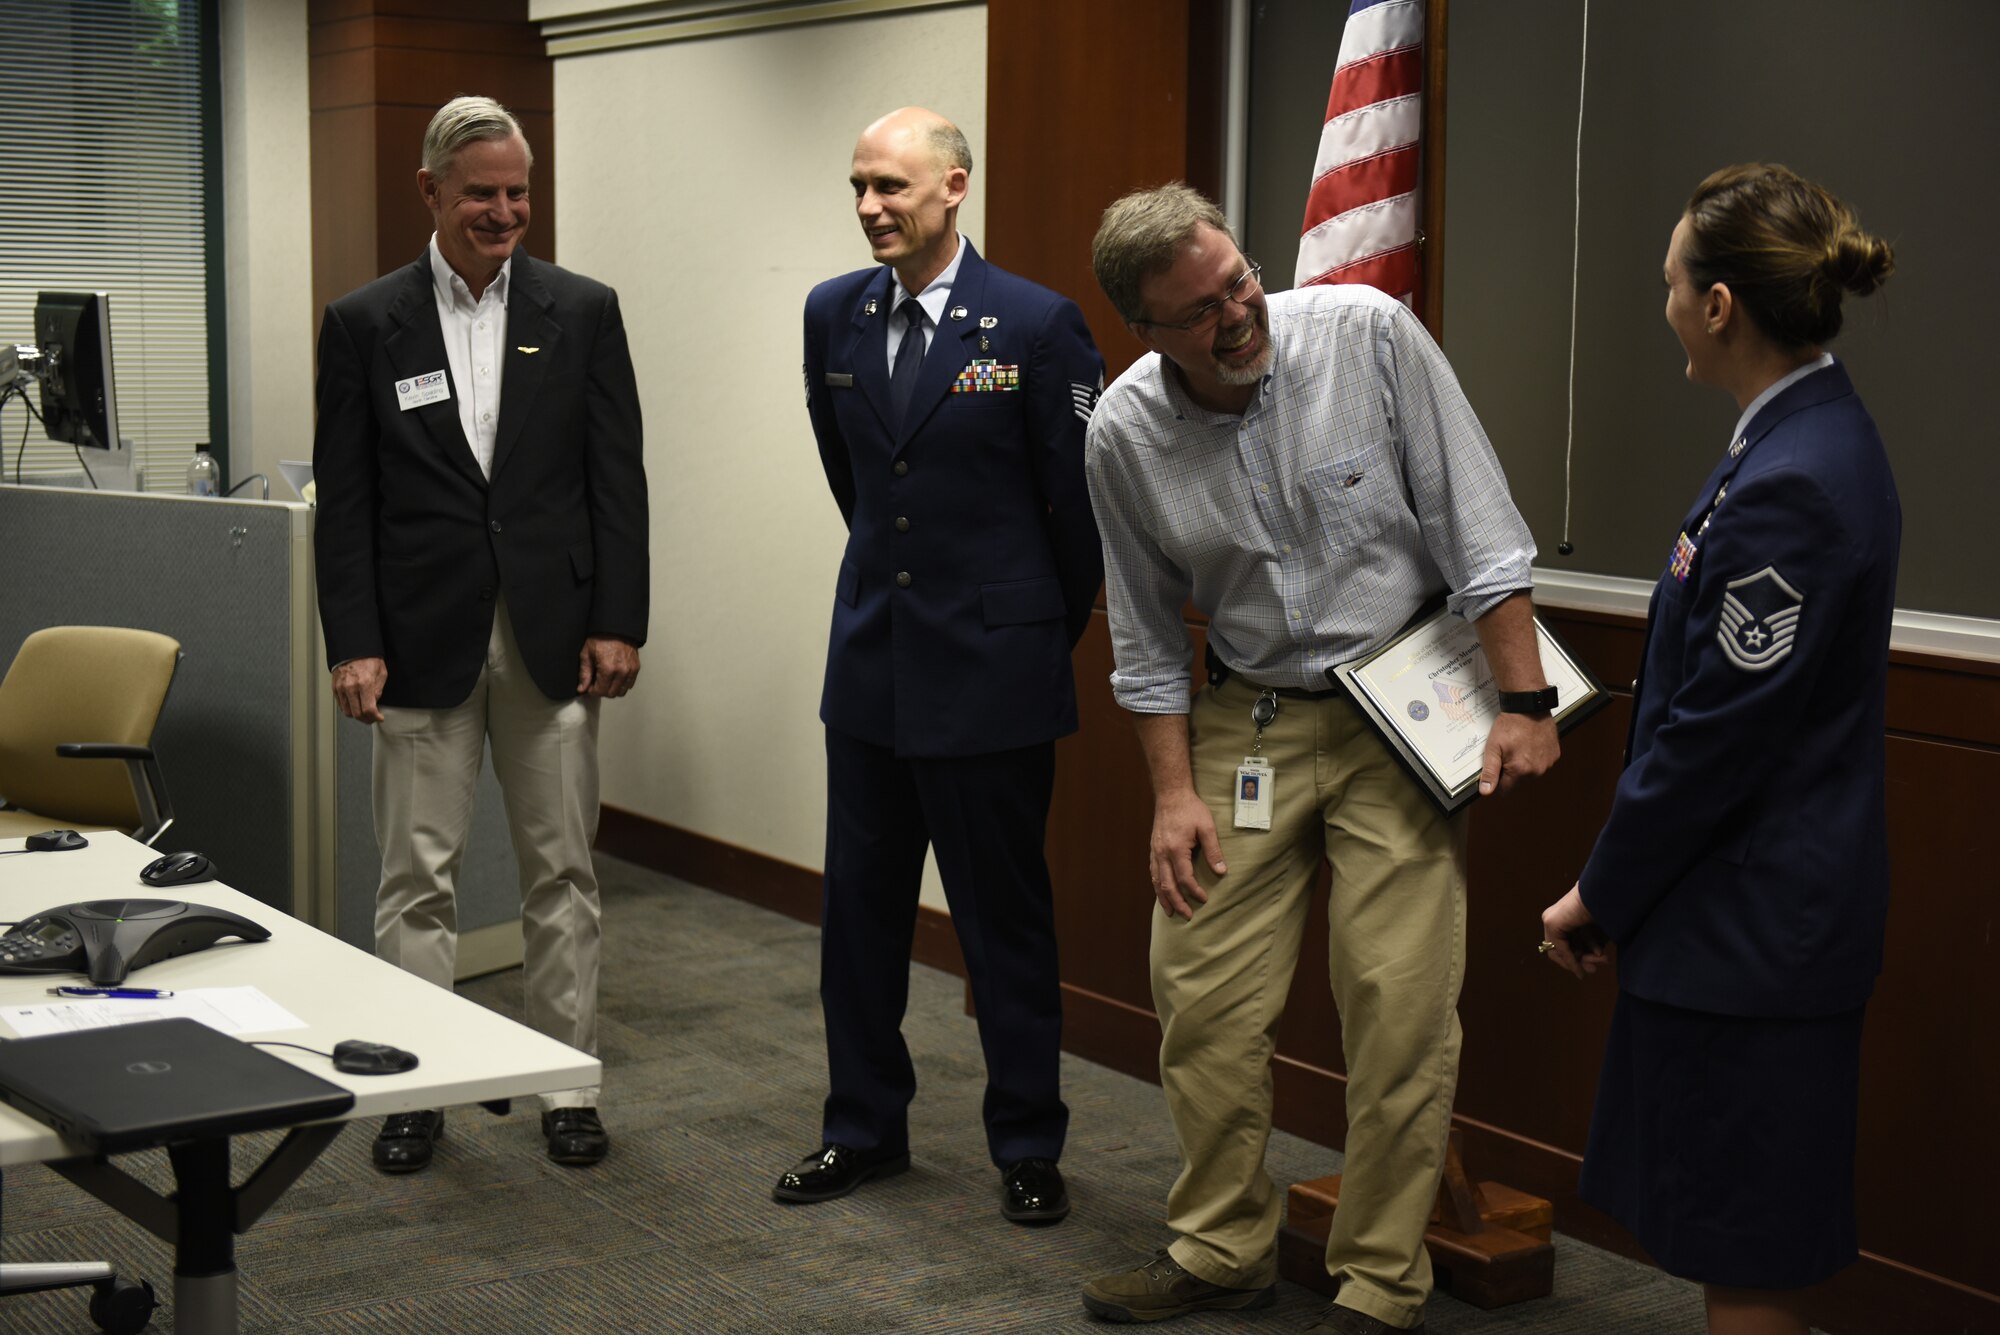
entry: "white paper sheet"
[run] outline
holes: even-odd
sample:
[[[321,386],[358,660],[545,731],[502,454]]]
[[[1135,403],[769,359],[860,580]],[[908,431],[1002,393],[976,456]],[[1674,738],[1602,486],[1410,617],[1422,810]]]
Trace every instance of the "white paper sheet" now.
[[[182,990],[167,998],[51,998],[48,1002],[0,1007],[0,1020],[21,1038],[177,1017],[192,1018],[228,1035],[304,1029],[306,1024],[252,985]]]

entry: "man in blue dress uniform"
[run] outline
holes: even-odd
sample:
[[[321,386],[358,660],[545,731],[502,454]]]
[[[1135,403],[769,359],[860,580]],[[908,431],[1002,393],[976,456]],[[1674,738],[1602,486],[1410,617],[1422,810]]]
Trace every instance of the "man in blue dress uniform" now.
[[[916,1080],[900,1031],[924,850],[934,849],[971,982],[989,1075],[983,1114],[991,1158],[1002,1174],[1002,1214],[1018,1223],[1054,1223],[1069,1210],[1058,1162],[1068,1119],[1059,1091],[1060,1001],[1051,889],[1042,849],[1053,780],[1053,741],[1078,727],[1070,652],[1089,620],[1103,569],[1083,471],[1083,431],[1102,381],[1102,363],[1074,303],[986,263],[955,226],[973,163],[963,135],[935,112],[905,107],[868,126],[855,147],[850,184],[876,265],[819,284],[805,303],[805,372],[809,412],[830,486],[850,533],[836,585],[823,699],[829,790],[821,987],[831,1079],[821,1148],[781,1176],[773,1196],[797,1204],[831,1199],[909,1166],[906,1114]]]

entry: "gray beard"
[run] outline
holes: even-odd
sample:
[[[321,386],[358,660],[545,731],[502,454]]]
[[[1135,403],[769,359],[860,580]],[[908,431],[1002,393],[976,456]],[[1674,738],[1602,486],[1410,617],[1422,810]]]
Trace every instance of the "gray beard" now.
[[[1217,377],[1222,383],[1233,386],[1256,385],[1268,372],[1274,357],[1274,347],[1266,333],[1264,346],[1260,355],[1254,362],[1244,366],[1233,366],[1212,357]]]

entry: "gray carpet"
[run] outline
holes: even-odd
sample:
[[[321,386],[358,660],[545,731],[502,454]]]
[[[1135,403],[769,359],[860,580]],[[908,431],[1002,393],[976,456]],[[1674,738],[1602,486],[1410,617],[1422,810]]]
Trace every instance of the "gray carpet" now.
[[[602,1037],[612,1158],[593,1170],[559,1169],[544,1158],[534,1110],[523,1103],[507,1118],[454,1109],[433,1167],[412,1177],[384,1179],[367,1162],[372,1125],[352,1127],[239,1244],[244,1332],[292,1335],[561,1332],[1109,1332],[1082,1312],[1076,1290],[1091,1275],[1137,1263],[1166,1241],[1159,1217],[1178,1159],[1158,1088],[1076,1059],[1064,1059],[1072,1131],[1064,1162],[1075,1210],[1063,1225],[1031,1230],[1003,1222],[978,1122],[984,1070],[958,979],[914,967],[907,1035],[922,1085],[911,1122],[913,1170],[835,1203],[780,1207],[767,1194],[777,1172],[816,1147],[825,1068],[817,996],[817,929],[604,857],[606,937]],[[1438,1335],[1493,1331],[1565,1335],[1702,1331],[1696,1289],[1572,1240],[1559,1240],[1555,1296],[1488,1314],[1441,1295],[1430,1303],[1427,1328]],[[16,1261],[104,1257],[171,1296],[170,1249],[46,1170],[31,1167],[6,1174],[0,1257]],[[89,1335],[83,1290],[0,1299],[0,1330],[30,1335]],[[1323,1300],[1287,1283],[1274,1310],[1181,1319],[1174,1331],[1298,1331],[1311,1323]],[[1281,1134],[1271,1143],[1270,1170],[1281,1184],[1338,1170],[1338,1154]],[[519,974],[511,971],[466,986],[468,996],[518,1017]],[[164,1156],[132,1155],[125,1166],[164,1185]],[[239,1179],[267,1144],[257,1139],[239,1150]],[[173,1329],[168,1308],[149,1330]]]

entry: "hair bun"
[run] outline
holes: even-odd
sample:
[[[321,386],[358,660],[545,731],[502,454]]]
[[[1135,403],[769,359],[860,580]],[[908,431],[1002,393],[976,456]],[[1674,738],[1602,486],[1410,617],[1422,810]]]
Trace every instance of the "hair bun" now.
[[[1850,223],[1840,229],[1830,243],[1824,266],[1825,275],[1846,290],[1859,296],[1871,293],[1891,276],[1895,268],[1894,251],[1889,243]]]

